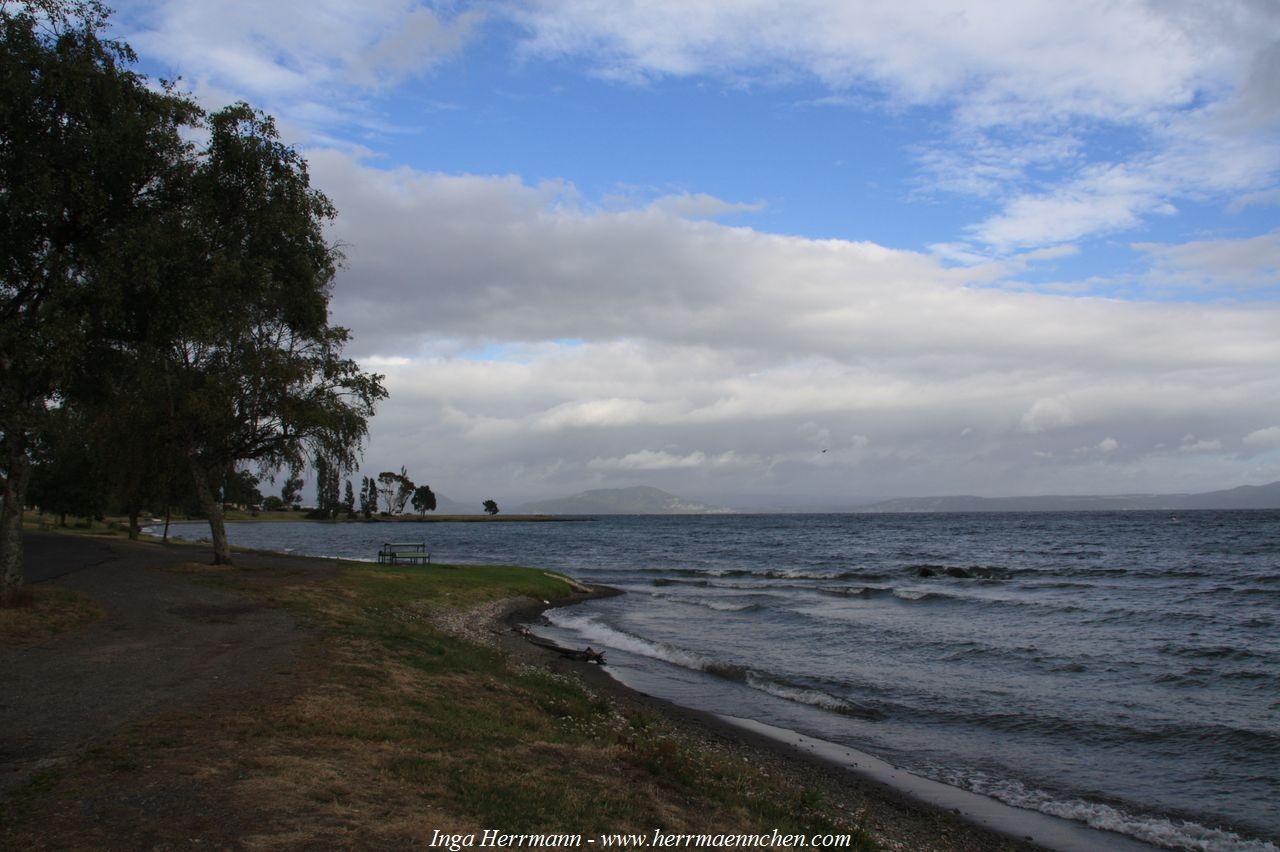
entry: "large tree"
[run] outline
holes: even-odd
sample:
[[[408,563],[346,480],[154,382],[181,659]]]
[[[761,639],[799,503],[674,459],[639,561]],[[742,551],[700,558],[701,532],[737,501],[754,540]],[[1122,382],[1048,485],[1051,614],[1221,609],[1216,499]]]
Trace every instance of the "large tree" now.
[[[127,45],[102,37],[108,13],[100,3],[47,0],[13,3],[0,1],[0,470],[3,474],[3,502],[0,506],[0,603],[11,604],[23,589],[21,516],[27,497],[32,451],[50,413],[111,362],[112,340],[102,329],[118,317],[118,277],[100,275],[101,270],[118,269],[158,209],[167,205],[172,173],[181,169],[187,149],[178,130],[197,116],[195,105],[164,88],[154,89],[128,67],[135,59]]]
[[[159,279],[153,289],[137,294],[148,311],[149,330],[139,362],[159,365],[159,381],[184,448],[197,494],[211,525],[215,563],[230,563],[231,555],[214,486],[224,471],[239,463],[254,463],[264,470],[298,469],[309,459],[323,459],[336,476],[353,467],[376,403],[387,395],[379,375],[366,373],[341,353],[349,332],[328,323],[328,300],[339,257],[322,232],[336,212],[326,196],[311,187],[305,160],[279,139],[272,119],[242,103],[213,114],[208,121],[209,143],[198,155],[185,189],[182,222],[165,236],[174,266],[167,271],[181,286]]]
[[[0,602],[11,603],[22,590],[21,513],[26,501],[32,454],[52,413],[69,404],[129,443],[181,460],[212,528],[215,562],[231,561],[217,491],[238,465],[298,469],[309,458],[323,457],[340,470],[351,468],[377,401],[386,396],[379,376],[365,373],[341,354],[348,332],[328,324],[329,289],[339,257],[322,232],[335,209],[311,186],[304,160],[279,139],[271,119],[241,103],[205,118],[191,102],[129,70],[134,57],[128,46],[102,37],[108,13],[96,0],[0,0],[0,465],[4,492],[0,512]],[[200,151],[183,141],[183,128],[204,123],[209,141]],[[134,505],[145,489],[134,484]]]

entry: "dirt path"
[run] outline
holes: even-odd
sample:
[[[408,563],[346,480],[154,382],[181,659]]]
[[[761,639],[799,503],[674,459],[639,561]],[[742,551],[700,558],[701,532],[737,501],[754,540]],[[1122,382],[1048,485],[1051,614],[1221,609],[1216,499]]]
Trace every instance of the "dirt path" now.
[[[81,568],[49,581],[92,597],[105,609],[107,617],[87,628],[38,645],[0,649],[0,796],[30,777],[33,772],[61,765],[126,724],[165,709],[196,704],[220,692],[255,686],[273,673],[287,668],[303,633],[287,614],[218,590],[197,585],[190,577],[166,569],[209,559],[202,549],[111,540],[37,535],[33,539],[59,539],[56,543],[41,541],[30,551],[35,560],[77,560]],[[36,565],[40,572],[56,575],[64,564]],[[241,564],[273,562],[272,557],[246,556]]]

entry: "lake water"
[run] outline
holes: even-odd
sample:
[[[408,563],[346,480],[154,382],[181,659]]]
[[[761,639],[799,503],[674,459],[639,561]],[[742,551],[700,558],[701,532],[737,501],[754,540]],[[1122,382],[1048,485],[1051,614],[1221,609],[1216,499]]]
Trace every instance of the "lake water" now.
[[[919,774],[999,799],[1176,849],[1278,850],[1280,842],[1280,512],[836,515],[605,516],[583,523],[445,523],[417,526],[293,523],[229,524],[232,544],[318,555],[371,558],[384,539],[425,539],[437,562],[519,564],[550,568],[625,590],[622,596],[548,612],[540,632],[564,642],[607,649],[611,671],[629,685],[690,706],[752,719],[869,752]],[[171,535],[207,537],[207,526],[179,524]]]

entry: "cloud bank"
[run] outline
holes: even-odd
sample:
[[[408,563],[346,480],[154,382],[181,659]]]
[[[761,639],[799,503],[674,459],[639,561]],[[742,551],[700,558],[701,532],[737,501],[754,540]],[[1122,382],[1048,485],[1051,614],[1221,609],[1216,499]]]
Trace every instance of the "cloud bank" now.
[[[763,494],[835,504],[854,496],[1197,490],[1280,479],[1280,206],[1280,7],[1269,0],[1081,0],[943,0],[710,0],[471,2],[272,3],[122,2],[127,39],[154,65],[181,73],[208,106],[244,97],[278,115],[293,141],[303,140],[314,178],[342,211],[332,233],[349,258],[334,287],[333,318],[356,332],[352,353],[387,376],[393,396],[375,420],[366,469],[399,469],[452,497],[514,499],[643,482],[714,503]],[[848,207],[874,217],[882,207],[952,213],[946,236],[894,246],[723,224],[766,221],[775,200],[675,183],[660,191],[620,184],[588,198],[569,175],[475,174],[433,171],[431,127],[484,128],[479,142],[499,152],[527,144],[516,125],[502,124],[502,105],[554,98],[566,81],[587,80],[637,109],[636,133],[668,133],[653,105],[690,87],[720,90],[727,105],[766,93],[787,106],[797,139],[837,114],[851,131],[891,122],[907,139],[893,183],[911,198],[889,197],[871,179]],[[427,84],[448,72],[465,90],[456,98]],[[584,172],[609,168],[607,145]],[[776,152],[782,184],[791,150]]]
[[[576,206],[571,186],[529,185],[514,177],[473,177],[375,169],[348,154],[322,150],[311,157],[314,174],[343,211],[335,232],[350,256],[333,301],[335,319],[354,327],[359,354],[388,372],[394,397],[379,417],[375,455],[437,470],[436,477],[474,482],[478,470],[496,487],[531,496],[641,480],[723,499],[733,493],[875,495],[946,491],[1070,491],[1216,487],[1224,477],[1280,476],[1280,459],[1267,455],[1269,433],[1242,425],[1280,422],[1280,308],[1272,304],[1155,303],[1051,295],[1001,286],[1004,266],[949,267],[930,255],[863,243],[786,237],[680,215],[663,204],[607,212]]]

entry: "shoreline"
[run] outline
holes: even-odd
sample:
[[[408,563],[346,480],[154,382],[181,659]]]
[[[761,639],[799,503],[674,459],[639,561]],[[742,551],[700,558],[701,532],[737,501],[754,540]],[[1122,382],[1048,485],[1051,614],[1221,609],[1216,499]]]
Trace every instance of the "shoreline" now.
[[[623,594],[619,589],[585,585],[560,572],[524,568],[567,584],[573,593],[553,603],[520,594],[514,587],[507,587],[507,596],[476,606],[443,609],[439,630],[504,651],[512,666],[523,665],[570,676],[623,710],[657,719],[695,747],[735,761],[745,761],[764,774],[790,780],[797,788],[814,790],[856,822],[865,814],[864,824],[885,849],[966,852],[1066,848],[1034,829],[1025,831],[982,823],[963,802],[956,806],[920,797],[919,791],[867,773],[860,757],[849,760],[852,749],[836,746],[828,754],[821,743],[794,733],[690,708],[634,690],[598,666],[571,661],[525,640],[510,629],[511,625],[528,623],[550,609]],[[69,574],[55,582],[75,587],[87,584],[112,596],[119,610],[131,614],[154,595],[145,592],[175,584],[185,589],[198,574],[227,579],[226,569],[207,567],[190,558],[206,550],[202,544],[172,542],[168,545],[107,539],[99,547],[86,537],[50,535],[36,537],[63,545],[81,556],[76,567],[97,570]],[[339,559],[236,547],[244,559],[245,579],[285,589],[365,565]],[[235,630],[240,619],[257,619],[279,609],[279,599],[248,605],[198,600],[198,605],[174,607],[171,593],[158,596],[166,619],[197,625],[199,630]],[[106,622],[93,633],[72,636],[68,642],[84,644],[94,666],[101,669],[101,654],[117,647],[122,636]],[[1117,844],[1123,836],[1094,831],[1107,842],[1090,844],[1089,849],[1127,849],[1152,847]],[[133,689],[135,678],[112,679],[104,694]],[[124,570],[140,588],[125,591],[111,574]],[[40,680],[76,690],[74,679],[50,678],[43,668]],[[152,627],[161,616],[149,615],[135,619],[142,626]],[[201,598],[221,592],[195,590],[186,592]],[[49,553],[48,558],[64,564],[69,556]],[[148,693],[148,705],[165,706]],[[103,547],[111,551],[104,563]],[[156,641],[165,646],[166,633]]]
[[[907,844],[902,849],[1002,850],[1068,852],[1148,852],[1160,848],[1125,835],[1089,827],[1082,823],[1004,804],[995,799],[908,773],[857,749],[747,719],[695,709],[634,689],[599,665],[570,660],[526,640],[516,628],[534,626],[545,611],[626,593],[610,587],[592,585],[569,599],[553,603],[530,601],[509,606],[500,617],[501,631],[488,627],[502,649],[522,662],[545,666],[559,673],[577,675],[590,688],[627,707],[654,711],[671,722],[680,732],[704,745],[728,749],[745,760],[770,767],[774,772],[796,774],[837,801],[854,803],[854,810],[866,812],[875,832]]]
[[[506,599],[502,608],[485,613],[487,620],[470,610],[456,611],[463,622],[474,618],[476,623],[461,631],[472,639],[484,632],[516,661],[576,676],[591,689],[625,706],[656,714],[696,742],[783,775],[801,778],[802,785],[819,789],[851,813],[867,813],[869,827],[879,835],[904,839],[906,845],[887,848],[956,850],[1109,849],[1129,851],[1156,848],[1121,834],[1090,829],[1083,824],[1001,804],[991,799],[909,775],[884,763],[881,773],[868,770],[877,760],[841,745],[827,743],[784,729],[688,707],[633,689],[599,666],[562,659],[556,653],[533,645],[509,629],[514,625],[532,622],[548,610],[625,593],[602,585],[589,587],[560,572],[532,569],[569,584],[574,594],[554,603],[527,598]],[[236,547],[237,551],[276,563],[334,564],[334,559]]]

